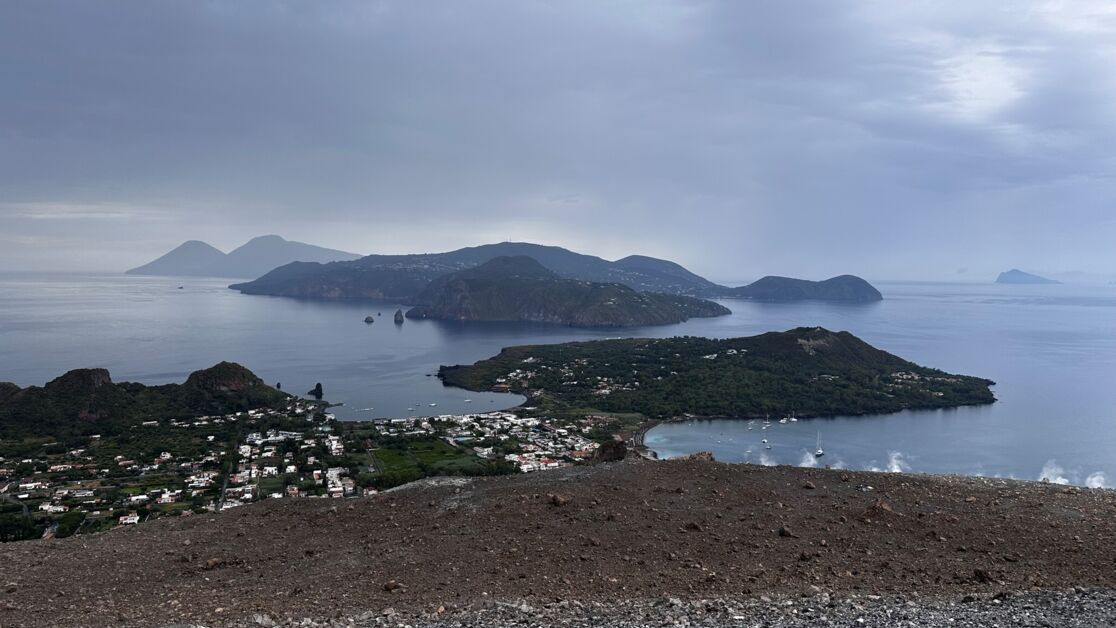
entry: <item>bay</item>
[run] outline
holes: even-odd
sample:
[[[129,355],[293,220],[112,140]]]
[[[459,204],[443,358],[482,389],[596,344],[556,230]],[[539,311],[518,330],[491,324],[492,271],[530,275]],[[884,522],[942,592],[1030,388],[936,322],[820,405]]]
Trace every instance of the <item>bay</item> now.
[[[766,431],[732,419],[664,424],[648,432],[646,444],[663,457],[708,450],[721,460],[988,475],[1106,485],[1116,481],[1116,290],[1111,286],[1004,286],[992,284],[877,282],[886,299],[879,303],[846,305],[813,302],[784,304],[724,300],[732,316],[633,330],[584,330],[542,325],[457,323],[408,320],[399,328],[390,320],[399,303],[323,302],[243,295],[226,288],[227,280],[82,274],[0,274],[0,380],[38,386],[72,368],[107,367],[115,380],[153,384],[182,381],[188,373],[223,360],[237,361],[288,392],[303,393],[321,381],[328,400],[343,403],[336,414],[349,419],[483,411],[518,405],[522,397],[444,388],[433,374],[441,364],[467,363],[493,355],[505,346],[624,336],[741,336],[808,325],[850,331],[874,345],[924,365],[994,379],[998,402],[992,406],[869,417],[834,417],[774,425]],[[811,453],[819,436],[827,455],[817,460]],[[366,315],[377,316],[373,325],[362,322]]]

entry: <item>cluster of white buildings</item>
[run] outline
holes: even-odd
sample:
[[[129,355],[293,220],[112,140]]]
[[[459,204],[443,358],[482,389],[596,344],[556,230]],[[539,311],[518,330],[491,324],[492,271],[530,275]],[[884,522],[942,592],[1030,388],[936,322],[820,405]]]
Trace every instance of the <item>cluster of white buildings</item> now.
[[[203,416],[182,420],[149,420],[136,425],[135,430],[157,429],[161,426],[200,431],[203,441],[210,444],[201,455],[182,456],[165,450],[148,459],[122,455],[101,459],[93,455],[103,444],[101,434],[90,435],[90,446],[34,459],[6,461],[0,457],[0,494],[6,494],[45,514],[58,515],[74,510],[84,511],[88,517],[107,517],[115,510],[126,509],[133,511],[113,520],[120,525],[138,524],[141,516],[132,510],[167,505],[186,514],[190,513],[189,501],[203,494],[213,500],[219,466],[229,452],[227,442],[218,442],[218,433],[229,431],[214,428],[240,421],[273,417],[312,420],[318,405],[299,400],[280,410],[264,409],[219,416]],[[303,439],[303,432],[269,430],[266,434],[250,434],[249,443],[238,449],[244,454],[274,453],[276,443],[291,439]],[[150,480],[136,481],[153,473],[172,474],[165,486],[150,486]],[[241,486],[231,494],[236,501],[254,498],[256,489],[252,486]],[[265,469],[245,469],[237,477],[246,485]],[[304,448],[314,446],[318,441],[312,437],[300,444]],[[16,471],[24,464],[36,469],[30,473]],[[328,447],[332,451],[343,450],[339,442]],[[288,464],[284,470],[289,473],[297,470]],[[136,493],[135,485],[148,485]],[[213,508],[215,504],[210,500],[205,507]]]
[[[381,432],[392,436],[436,435],[456,446],[473,446],[473,452],[481,458],[492,459],[498,456],[497,447],[499,443],[514,443],[519,452],[506,455],[502,458],[515,464],[523,472],[531,472],[561,467],[591,456],[599,445],[585,436],[591,428],[593,421],[588,419],[567,425],[559,425],[545,419],[534,417],[522,417],[510,412],[491,412],[463,415],[442,415],[434,417],[410,419],[394,419],[382,423]],[[478,443],[490,443],[487,447]]]

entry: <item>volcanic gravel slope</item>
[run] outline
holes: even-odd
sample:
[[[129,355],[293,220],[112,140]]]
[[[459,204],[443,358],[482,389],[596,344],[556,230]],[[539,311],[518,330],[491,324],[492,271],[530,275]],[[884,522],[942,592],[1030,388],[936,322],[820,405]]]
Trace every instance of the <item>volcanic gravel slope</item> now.
[[[1116,492],[1013,481],[724,464],[700,460],[625,462],[498,478],[432,480],[362,500],[270,500],[218,514],[161,520],[97,535],[0,545],[0,625],[146,625],[185,622],[221,623],[247,621],[259,613],[278,618],[352,616],[391,608],[403,614],[452,614],[500,600],[541,607],[559,601],[621,605],[671,597],[686,601],[721,597],[913,595],[938,598],[1046,588],[1116,589]]]

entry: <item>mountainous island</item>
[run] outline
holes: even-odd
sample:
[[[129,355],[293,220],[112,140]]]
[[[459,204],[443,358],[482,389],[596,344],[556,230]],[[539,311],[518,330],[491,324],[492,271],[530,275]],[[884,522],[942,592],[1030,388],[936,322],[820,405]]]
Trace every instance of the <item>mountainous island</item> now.
[[[438,374],[445,384],[472,390],[505,390],[527,395],[542,412],[562,413],[572,409],[618,413],[637,413],[649,418],[670,418],[685,415],[760,418],[794,413],[800,417],[889,413],[907,409],[927,409],[994,403],[990,379],[946,373],[912,363],[868,344],[847,332],[832,332],[822,328],[796,328],[788,331],[721,340],[691,337],[660,339],[623,339],[509,347],[493,357],[468,366],[442,366]]]
[[[717,286],[672,262],[634,255],[612,263],[597,257],[575,253],[559,247],[506,242],[461,249],[444,253],[399,255],[370,255],[354,261],[328,264],[293,264],[278,268],[253,281],[229,286],[244,293],[307,298],[360,298],[383,299],[411,302],[429,283],[438,277],[477,266],[498,257],[528,256],[560,277],[602,283],[620,283],[639,291],[704,296],[716,291]]]
[[[0,383],[0,431],[8,438],[49,436],[64,442],[71,437],[100,434],[106,437],[128,431],[146,421],[238,412],[282,404],[290,397],[267,385],[248,369],[232,362],[221,362],[213,367],[193,372],[184,383],[153,386],[127,382],[114,383],[106,369],[79,369],[70,371],[42,386],[19,387],[11,383]]]
[[[637,291],[618,283],[597,283],[564,278],[549,270],[532,258],[524,256],[506,256],[495,258],[475,267],[435,278],[414,300],[418,305],[407,312],[407,318],[480,321],[525,321],[558,324],[577,327],[627,327],[678,323],[693,317],[712,317],[731,313],[728,309],[714,302],[691,297]]]
[[[328,263],[294,263],[274,269],[253,281],[235,284],[229,287],[247,294],[330,299],[383,299],[410,303],[436,278],[480,265],[497,257],[530,257],[560,277],[589,282],[622,284],[636,291],[708,298],[746,298],[770,300],[799,300],[808,299],[861,302],[882,299],[880,293],[864,280],[847,275],[820,282],[774,277],[765,278],[749,286],[734,288],[720,285],[703,278],[670,261],[635,255],[612,261],[573,252],[563,248],[526,243],[505,242],[461,249],[444,253],[403,255],[370,255],[357,260]]]
[[[358,259],[358,255],[284,239],[276,235],[267,235],[254,238],[227,254],[204,242],[193,240],[186,242],[164,255],[144,265],[128,270],[125,274],[165,276],[197,276],[247,278],[257,277],[275,268],[295,262],[328,262]]]
[[[883,300],[882,294],[873,286],[862,278],[850,275],[842,275],[822,281],[814,281],[774,276],[767,276],[751,284],[730,290],[730,295],[735,297],[766,301],[789,301],[814,300],[840,302],[867,302]]]
[[[1055,284],[1061,284],[1059,281],[1036,275],[1016,269],[1011,270],[1000,273],[996,280],[996,283],[1003,284],[1027,284],[1032,285]]]

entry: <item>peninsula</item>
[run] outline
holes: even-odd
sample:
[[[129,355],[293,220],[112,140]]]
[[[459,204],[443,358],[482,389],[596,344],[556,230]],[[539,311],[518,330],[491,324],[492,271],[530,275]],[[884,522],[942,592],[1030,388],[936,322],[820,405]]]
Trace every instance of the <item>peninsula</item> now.
[[[665,419],[687,415],[751,418],[778,417],[794,412],[800,417],[889,413],[907,409],[928,409],[992,403],[995,399],[988,379],[952,374],[921,366],[873,347],[849,333],[816,328],[798,328],[787,331],[720,340],[691,337],[659,339],[621,339],[505,348],[496,356],[468,366],[441,367],[438,374],[445,384],[472,390],[505,390],[528,395],[539,412],[558,414],[572,412],[635,413],[650,419]]]
[[[623,284],[586,282],[560,277],[532,258],[524,256],[506,256],[495,258],[476,267],[436,278],[414,299],[419,305],[407,312],[407,318],[482,321],[527,321],[579,327],[627,327],[678,323],[693,317],[710,317],[730,314],[729,310],[714,302],[691,297],[637,291]]]

